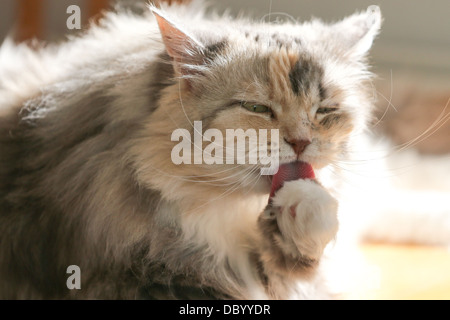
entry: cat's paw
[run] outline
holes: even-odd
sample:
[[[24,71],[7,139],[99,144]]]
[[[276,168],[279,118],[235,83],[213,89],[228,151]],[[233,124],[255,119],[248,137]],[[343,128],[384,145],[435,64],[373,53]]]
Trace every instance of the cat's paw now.
[[[336,235],[338,228],[338,222],[337,215],[338,203],[323,187],[313,180],[298,180],[286,182],[282,188],[278,191],[273,199],[272,204],[267,207],[265,213],[267,219],[275,219],[279,229],[279,234],[274,237],[282,251],[292,257],[297,257],[299,256],[313,260],[318,260],[321,256],[325,247]]]

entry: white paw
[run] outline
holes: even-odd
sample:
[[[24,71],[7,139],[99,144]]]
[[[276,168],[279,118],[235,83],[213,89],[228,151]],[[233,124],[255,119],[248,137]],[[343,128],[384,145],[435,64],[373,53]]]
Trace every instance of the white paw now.
[[[275,213],[281,235],[278,241],[283,250],[293,256],[301,255],[315,260],[320,258],[326,245],[335,237],[338,229],[338,221],[337,217],[338,203],[323,187],[314,181],[310,180],[298,180],[286,182],[282,188],[278,191],[273,199],[273,207],[271,211]]]

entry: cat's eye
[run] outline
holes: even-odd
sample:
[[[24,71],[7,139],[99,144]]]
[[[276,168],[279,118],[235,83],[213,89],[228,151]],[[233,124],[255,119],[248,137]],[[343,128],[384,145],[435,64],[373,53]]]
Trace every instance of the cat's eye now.
[[[241,106],[246,109],[252,112],[259,113],[266,113],[271,112],[271,110],[270,108],[266,106],[248,102],[241,102]]]
[[[337,111],[338,109],[337,105],[332,105],[334,106],[326,107],[321,107],[317,109],[317,113],[320,114],[327,114]]]

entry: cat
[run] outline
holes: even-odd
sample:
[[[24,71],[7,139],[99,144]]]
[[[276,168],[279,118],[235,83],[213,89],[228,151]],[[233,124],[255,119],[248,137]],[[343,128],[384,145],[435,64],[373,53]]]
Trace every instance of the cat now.
[[[0,299],[295,299],[333,298],[327,287],[321,261],[325,248],[334,241],[338,230],[339,193],[343,180],[338,163],[351,160],[371,118],[375,101],[371,92],[371,74],[367,60],[368,52],[381,26],[381,12],[376,5],[330,25],[316,19],[305,23],[269,24],[219,17],[209,18],[196,1],[188,6],[174,6],[162,10],[153,7],[143,16],[124,12],[109,12],[101,23],[70,41],[33,50],[7,39],[0,49],[0,286]],[[260,174],[261,164],[174,164],[170,156],[176,142],[171,139],[172,132],[181,128],[193,133],[193,121],[201,121],[204,129],[212,128],[224,133],[228,129],[278,129],[280,164],[303,160],[313,166],[317,178],[285,182],[268,205],[271,179]],[[77,265],[81,274],[81,289],[67,288],[67,267]]]

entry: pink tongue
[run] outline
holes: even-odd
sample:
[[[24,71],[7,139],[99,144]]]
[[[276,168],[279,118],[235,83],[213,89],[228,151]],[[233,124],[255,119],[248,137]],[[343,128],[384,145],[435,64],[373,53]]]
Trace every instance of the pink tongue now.
[[[270,198],[274,197],[275,192],[282,187],[285,181],[289,181],[301,179],[314,179],[315,177],[314,171],[312,167],[309,163],[297,161],[295,162],[288,163],[280,166],[278,171],[272,178],[272,185],[270,194]]]

